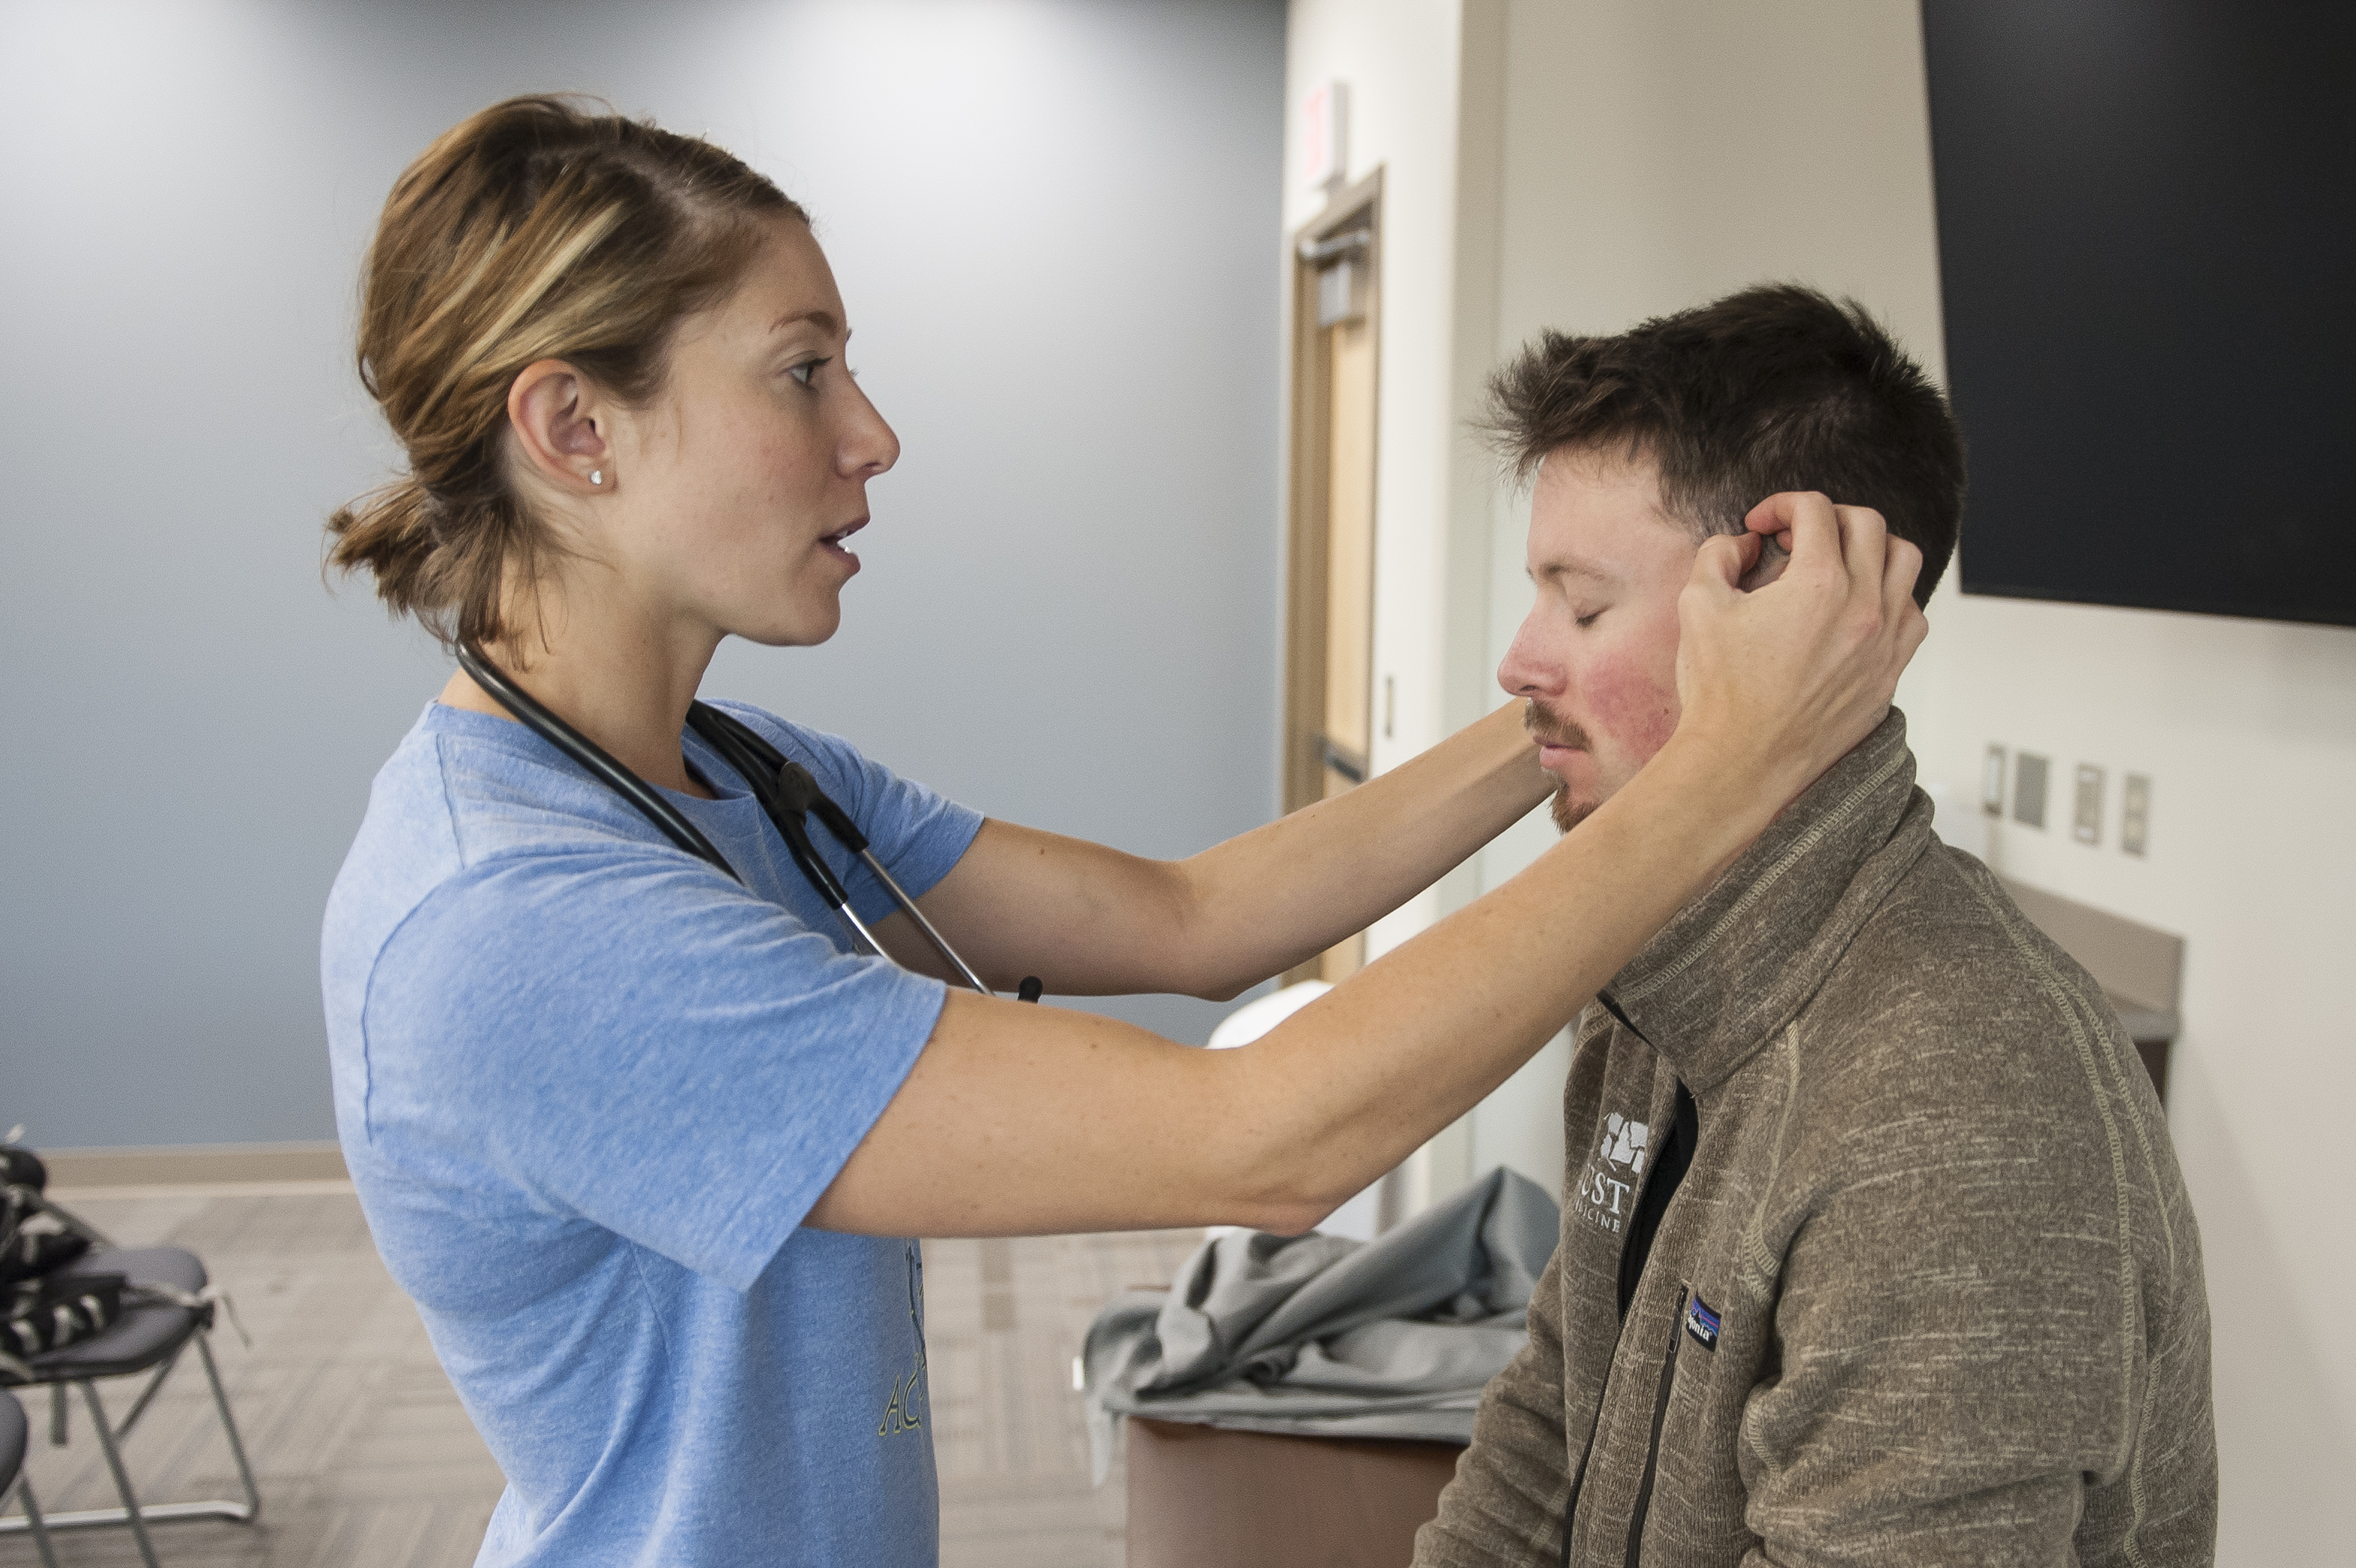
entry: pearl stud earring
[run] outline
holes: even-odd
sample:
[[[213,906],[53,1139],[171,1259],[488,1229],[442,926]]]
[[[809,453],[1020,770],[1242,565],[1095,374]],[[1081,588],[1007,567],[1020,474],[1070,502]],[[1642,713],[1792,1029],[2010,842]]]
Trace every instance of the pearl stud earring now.
[[[602,470],[593,470],[590,477],[593,486],[602,486]]]

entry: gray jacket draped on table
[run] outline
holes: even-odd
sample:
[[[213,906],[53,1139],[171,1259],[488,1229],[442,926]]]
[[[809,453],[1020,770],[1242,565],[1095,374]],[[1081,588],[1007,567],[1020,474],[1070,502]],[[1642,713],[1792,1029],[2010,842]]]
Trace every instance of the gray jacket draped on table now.
[[[1294,1239],[1248,1231],[1216,1236],[1191,1255],[1170,1292],[1126,1292],[1099,1313],[1087,1336],[1083,1359],[1100,1481],[1114,1417],[1131,1414],[1275,1433],[1468,1442],[1482,1388],[1524,1345],[1526,1307],[1558,1234],[1558,1207],[1535,1183],[1501,1167],[1447,1201],[1368,1243],[1313,1232]]]

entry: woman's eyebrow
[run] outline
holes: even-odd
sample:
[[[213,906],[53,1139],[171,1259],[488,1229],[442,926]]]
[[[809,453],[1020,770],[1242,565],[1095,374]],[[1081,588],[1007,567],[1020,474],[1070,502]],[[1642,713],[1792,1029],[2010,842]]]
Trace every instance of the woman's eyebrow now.
[[[842,333],[841,325],[830,312],[821,308],[787,313],[773,323],[768,330],[774,332],[802,322],[813,324],[830,335]]]

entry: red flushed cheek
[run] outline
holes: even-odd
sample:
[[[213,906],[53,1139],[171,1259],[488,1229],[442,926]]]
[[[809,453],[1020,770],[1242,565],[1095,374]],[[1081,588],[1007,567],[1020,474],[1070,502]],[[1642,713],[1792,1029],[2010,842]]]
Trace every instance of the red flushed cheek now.
[[[1655,671],[1634,660],[1606,657],[1581,671],[1578,685],[1580,721],[1588,731],[1591,748],[1632,769],[1643,764],[1663,746],[1675,729],[1679,713],[1673,680],[1665,684]]]

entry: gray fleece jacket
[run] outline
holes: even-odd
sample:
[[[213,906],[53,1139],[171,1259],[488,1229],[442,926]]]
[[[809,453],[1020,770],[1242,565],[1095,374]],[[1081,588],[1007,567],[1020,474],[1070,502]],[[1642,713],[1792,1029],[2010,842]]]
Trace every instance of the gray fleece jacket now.
[[[2130,1043],[2092,978],[2025,919],[1978,861],[1938,843],[1895,711],[1622,972],[1582,1020],[1565,1099],[1569,1165],[1559,1243],[1529,1308],[1530,1345],[1485,1391],[1471,1447],[1417,1543],[1416,1564],[1759,1565],[1970,1563],[2177,1565],[2211,1562],[2217,1492],[2207,1306],[2197,1230],[2158,1103]],[[1643,1213],[1648,1177],[1690,1157],[1666,1208]],[[1657,1221],[1642,1274],[1621,1275],[1631,1231]]]

